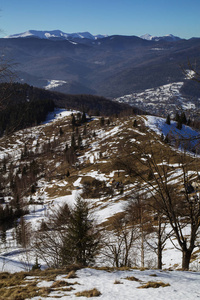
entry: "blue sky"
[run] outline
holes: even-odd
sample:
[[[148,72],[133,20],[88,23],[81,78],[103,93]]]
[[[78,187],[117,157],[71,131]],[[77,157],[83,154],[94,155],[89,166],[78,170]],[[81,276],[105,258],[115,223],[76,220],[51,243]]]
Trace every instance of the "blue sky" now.
[[[19,33],[29,30],[54,30],[59,29],[67,33],[88,31],[93,34],[106,34],[110,35],[114,34],[131,35],[135,35],[139,36],[148,33],[152,35],[163,36],[161,35],[172,34],[183,38],[200,37],[200,0],[0,0],[0,21],[1,37],[12,34]]]

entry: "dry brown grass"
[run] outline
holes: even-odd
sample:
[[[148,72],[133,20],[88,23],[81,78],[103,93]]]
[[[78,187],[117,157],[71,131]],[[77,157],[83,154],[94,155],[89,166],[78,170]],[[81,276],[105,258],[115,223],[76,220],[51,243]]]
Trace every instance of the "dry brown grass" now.
[[[55,292],[55,290],[58,291],[56,290],[63,291],[69,291],[67,292],[74,290],[74,288],[70,286],[73,285],[78,284],[76,283],[70,283],[66,281],[62,280],[57,280],[59,281],[56,281],[52,284],[51,289],[53,289]],[[71,287],[66,287],[69,286]]]
[[[86,290],[81,292],[77,292],[75,295],[78,297],[83,297],[81,296],[89,298],[92,297],[97,297],[101,295],[100,291],[99,291],[95,288],[91,290]]]
[[[157,277],[157,274],[150,274],[149,276],[153,277]]]
[[[150,281],[148,282],[143,285],[137,288],[139,288],[140,289],[149,288],[153,288],[166,287],[171,285],[169,283],[165,283],[161,281],[158,282]]]
[[[102,266],[104,267],[91,267],[91,269],[100,270],[101,271],[112,272],[117,269],[113,267]]]
[[[65,277],[68,279],[77,278],[77,276],[74,270],[70,271],[68,275]]]
[[[4,299],[15,300],[21,300],[34,297],[36,296],[41,297],[47,297],[49,293],[53,290],[66,291],[70,291],[74,288],[68,285],[73,285],[78,283],[70,283],[66,281],[62,280],[54,282],[50,288],[42,287],[37,287],[38,282],[42,280],[49,281],[54,281],[58,275],[60,275],[68,273],[67,278],[75,278],[76,275],[74,271],[80,268],[77,266],[69,266],[68,268],[58,269],[47,269],[43,271],[41,270],[36,270],[28,272],[22,272],[11,274],[6,272],[0,273],[0,300],[6,300]],[[30,276],[34,278],[29,279]]]
[[[7,299],[12,300],[21,300],[34,297],[37,296],[46,297],[51,291],[51,289],[49,288],[43,287],[41,288],[37,287],[35,283],[30,283],[32,284],[28,284],[25,286],[16,286],[9,288],[1,288],[0,291],[0,299],[3,300]]]
[[[141,280],[133,276],[130,276],[123,279],[125,279],[131,281],[141,282]]]
[[[20,285],[23,283],[25,276],[26,276],[24,272],[21,272],[12,274],[5,272],[1,273],[0,274],[0,288],[9,287]]]
[[[70,285],[68,282],[61,280],[57,281],[55,281],[51,286],[51,288],[59,288],[65,286]]]
[[[55,184],[53,187],[46,187],[45,192],[47,193],[49,198],[62,197],[62,196],[71,195],[71,191],[69,191],[68,186],[69,185],[63,186],[62,187]]]
[[[197,259],[200,252],[199,248],[198,250],[194,251],[191,256],[190,263],[196,260]]]

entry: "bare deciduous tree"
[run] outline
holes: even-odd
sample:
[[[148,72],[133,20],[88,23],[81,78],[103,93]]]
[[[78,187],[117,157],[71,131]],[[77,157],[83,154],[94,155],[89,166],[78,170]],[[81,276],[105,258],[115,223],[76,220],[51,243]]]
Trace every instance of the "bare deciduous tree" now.
[[[36,251],[37,257],[46,263],[48,267],[58,267],[62,266],[62,258],[61,254],[67,229],[67,225],[69,220],[70,211],[67,204],[59,209],[52,212],[47,222],[43,221],[41,224],[41,229],[35,233],[34,243],[33,244]]]
[[[146,186],[146,188],[151,195],[152,204],[160,215],[165,215],[169,223],[178,242],[179,248],[182,252],[182,269],[188,270],[190,261],[191,255],[195,247],[195,243],[200,225],[200,203],[198,197],[192,195],[189,189],[191,173],[189,167],[193,163],[193,159],[184,153],[179,155],[179,172],[181,172],[179,187],[172,181],[170,176],[172,171],[170,165],[172,158],[170,154],[150,145],[147,151],[143,148],[137,146],[137,148],[139,155],[135,156],[137,163],[135,170],[136,173]],[[149,180],[145,174],[144,170],[150,170],[152,174],[152,180]],[[188,227],[188,235],[185,234],[185,228]],[[158,163],[158,157],[161,162],[162,163]],[[180,184],[183,189],[180,189]]]
[[[172,230],[167,230],[168,221],[165,219],[167,218],[162,215],[157,215],[154,221],[154,223],[150,228],[150,234],[146,237],[145,241],[152,250],[156,253],[157,257],[157,267],[158,269],[162,269],[163,262],[162,261],[163,251],[165,247],[166,243],[166,242],[172,235]]]
[[[108,260],[112,265],[116,267],[129,266],[133,265],[133,261],[135,260],[135,257],[133,248],[135,240],[137,239],[139,234],[137,228],[132,225],[125,214],[121,214],[114,217],[112,221],[110,230],[113,230],[111,235],[109,230],[105,233],[104,240],[104,246],[102,252],[105,257],[107,262]]]
[[[197,194],[191,193],[189,188],[191,184],[191,176],[195,176],[198,158],[188,155],[184,149],[187,149],[188,141],[183,138],[177,142],[181,147],[182,151],[178,153],[167,145],[161,145],[161,141],[150,134],[145,137],[142,143],[135,143],[127,142],[123,149],[124,153],[120,147],[117,169],[123,169],[127,173],[134,184],[134,191],[138,184],[138,190],[147,195],[146,200],[152,207],[158,215],[165,217],[172,230],[177,242],[175,245],[182,253],[182,269],[188,270],[192,253],[196,246],[196,241],[200,225],[200,202]],[[174,162],[176,164],[177,174],[175,171]],[[172,179],[177,176],[176,180]]]

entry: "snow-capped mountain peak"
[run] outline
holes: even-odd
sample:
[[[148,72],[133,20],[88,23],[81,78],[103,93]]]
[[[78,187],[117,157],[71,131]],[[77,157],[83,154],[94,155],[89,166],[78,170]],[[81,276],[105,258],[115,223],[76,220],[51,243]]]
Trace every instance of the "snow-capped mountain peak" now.
[[[155,38],[153,36],[147,33],[147,34],[140,36],[140,38],[147,40],[152,40],[152,38]]]
[[[105,37],[107,35],[93,35],[88,32],[69,33],[65,33],[60,30],[47,31],[29,30],[27,31],[22,33],[5,36],[5,38],[29,38],[31,37],[43,39],[67,39],[65,40],[73,39],[77,38],[84,39],[84,38],[93,40]]]
[[[108,35],[102,35],[100,34],[94,35],[89,32],[88,32],[66,33],[60,30],[45,31],[33,30],[28,30],[28,31],[21,33],[6,36],[3,38],[38,38],[40,39],[63,40],[84,39],[95,40],[103,38],[108,37]],[[153,36],[149,34],[145,34],[145,35],[140,36],[140,38],[150,41],[158,41],[162,40],[167,41],[175,41],[180,40],[180,38],[171,34],[159,37],[160,36]]]
[[[175,36],[171,34],[169,34],[164,36],[158,37],[160,36],[153,36],[149,34],[145,34],[145,35],[140,36],[140,38],[151,41],[158,41],[162,40],[169,41],[175,41],[180,40],[180,37]]]

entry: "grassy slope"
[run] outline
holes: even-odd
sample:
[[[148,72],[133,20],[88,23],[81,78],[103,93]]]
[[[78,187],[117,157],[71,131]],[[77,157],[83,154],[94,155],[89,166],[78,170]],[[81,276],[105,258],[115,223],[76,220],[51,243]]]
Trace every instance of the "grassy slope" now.
[[[71,116],[65,116],[45,125],[17,132],[12,136],[1,138],[1,151],[0,156],[2,161],[1,168],[5,186],[8,186],[4,191],[8,196],[9,178],[9,169],[14,168],[13,174],[15,174],[19,168],[22,169],[25,164],[29,165],[34,159],[37,163],[41,170],[37,178],[34,183],[37,183],[36,192],[31,195],[31,184],[21,190],[20,198],[29,203],[31,210],[35,212],[28,217],[34,228],[38,228],[42,218],[48,215],[48,209],[54,208],[64,203],[73,204],[76,191],[81,191],[81,186],[86,180],[91,182],[95,178],[105,182],[107,187],[111,188],[113,192],[108,191],[103,194],[101,188],[95,196],[87,196],[89,202],[98,222],[106,226],[111,224],[114,215],[123,211],[125,206],[133,195],[140,190],[145,196],[146,192],[145,185],[131,173],[131,165],[133,161],[130,154],[134,152],[134,156],[137,150],[145,148],[148,153],[149,142],[151,139],[153,148],[157,156],[157,162],[161,163],[161,152],[168,153],[170,160],[169,168],[171,176],[171,181],[175,189],[180,187],[181,172],[178,163],[181,156],[168,145],[161,142],[159,137],[145,127],[143,117],[137,116],[138,128],[133,127],[133,122],[136,117],[110,118],[110,124],[101,127],[99,117],[86,124],[87,132],[83,137],[84,126],[78,126],[78,132],[82,135],[83,145],[83,149],[77,151],[77,162],[73,165],[69,165],[65,158],[64,150],[67,142],[70,147],[71,137],[73,131],[71,125]],[[196,177],[196,171],[199,165],[199,158],[196,158],[194,163],[191,155],[187,157],[191,173],[191,179]],[[25,141],[30,155],[21,162],[21,154],[24,149]],[[123,182],[123,193],[114,187],[116,182]],[[119,168],[117,164],[119,156],[125,164]],[[3,171],[3,164],[6,156],[10,158],[6,162],[6,170]],[[61,126],[64,133],[60,137],[59,130]],[[13,196],[10,196],[5,198],[8,203]],[[166,258],[166,266],[169,266],[168,258]],[[68,169],[70,173],[70,177],[66,176]],[[170,264],[173,268],[174,261]],[[107,118],[104,123],[107,124]],[[46,212],[43,210],[46,206]]]

